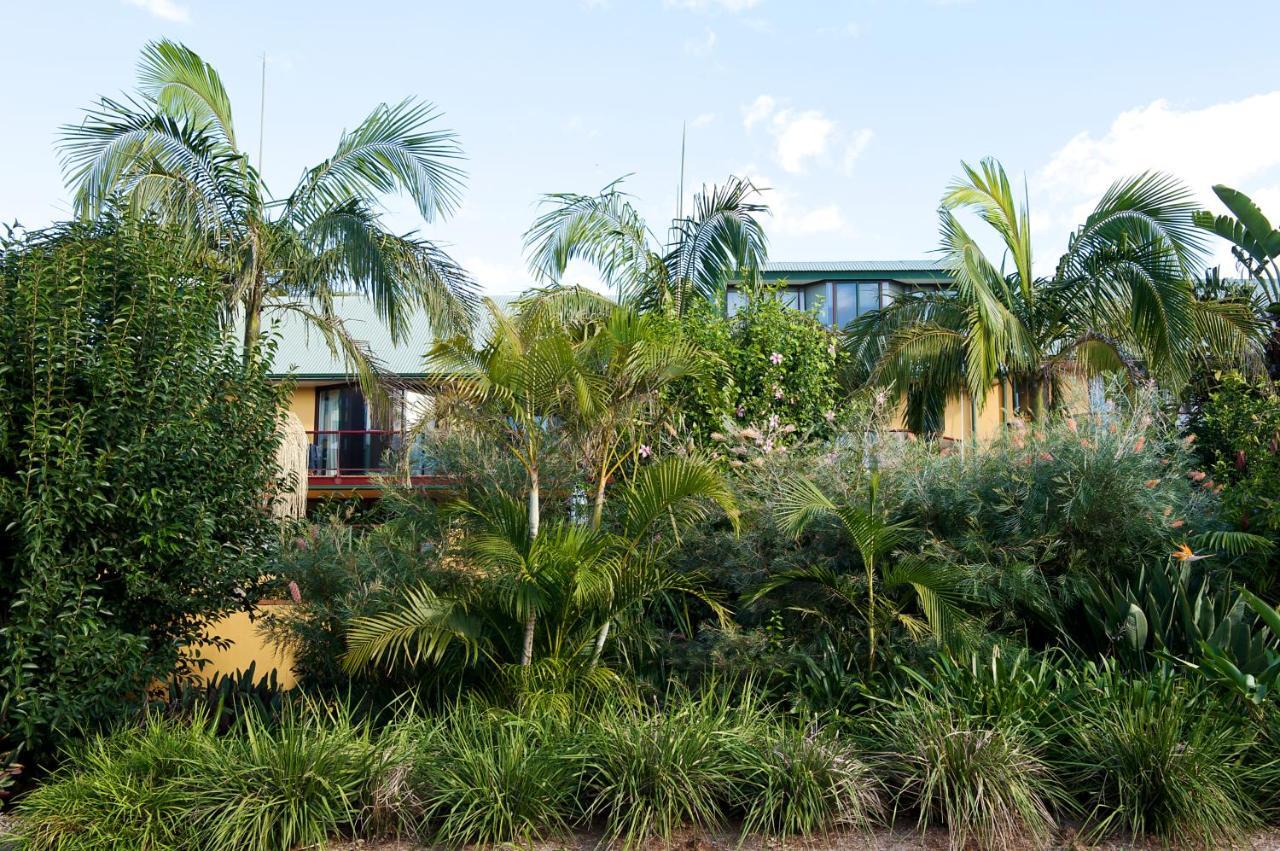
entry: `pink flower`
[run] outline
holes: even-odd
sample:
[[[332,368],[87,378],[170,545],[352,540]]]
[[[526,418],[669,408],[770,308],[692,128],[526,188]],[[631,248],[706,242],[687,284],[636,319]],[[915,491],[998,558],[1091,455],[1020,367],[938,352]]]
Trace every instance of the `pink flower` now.
[[[778,428],[779,423],[779,419],[776,413],[770,416],[769,423],[769,428],[772,430]]]
[[[745,415],[745,410],[743,406],[738,406],[735,410],[735,414],[737,418],[743,418]]]
[[[785,397],[781,387],[775,385],[774,394],[774,398],[777,400],[781,400]]]
[[[770,362],[774,365],[780,365],[783,360],[783,355],[777,352],[773,352],[769,358]]]
[[[650,446],[646,444],[642,444],[639,448],[638,453],[640,457],[646,459],[652,456],[652,450]]]
[[[836,416],[834,411],[829,410],[824,413],[825,420],[829,423],[834,423]]]
[[[301,595],[299,587],[295,581],[290,581],[288,584],[288,589],[290,597],[295,604],[300,604],[302,601]]]

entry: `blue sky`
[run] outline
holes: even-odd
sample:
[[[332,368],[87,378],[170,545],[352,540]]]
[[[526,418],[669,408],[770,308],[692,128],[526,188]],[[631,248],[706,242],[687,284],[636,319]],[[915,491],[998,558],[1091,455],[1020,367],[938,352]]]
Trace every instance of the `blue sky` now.
[[[919,258],[936,247],[936,201],[961,162],[994,154],[1029,185],[1040,264],[1052,265],[1069,231],[1113,178],[1150,168],[1174,171],[1205,196],[1215,181],[1238,185],[1280,218],[1280,56],[1265,34],[1280,32],[1280,2],[903,0],[838,3],[761,0],[544,0],[537,2],[214,2],[210,0],[101,0],[20,4],[7,0],[0,36],[0,110],[6,129],[0,144],[0,220],[37,226],[68,214],[54,144],[59,124],[74,120],[94,98],[131,89],[138,50],[147,40],[165,36],[184,41],[216,65],[232,90],[239,136],[257,141],[260,57],[268,56],[264,173],[281,195],[377,103],[413,95],[436,103],[467,151],[468,186],[461,210],[449,221],[423,224],[401,199],[387,202],[392,224],[439,239],[492,292],[512,292],[528,284],[519,242],[543,192],[596,190],[621,174],[659,233],[675,209],[682,122],[688,125],[686,189],[739,173],[769,188],[771,257],[785,260]],[[570,277],[590,283],[593,274],[575,267]]]

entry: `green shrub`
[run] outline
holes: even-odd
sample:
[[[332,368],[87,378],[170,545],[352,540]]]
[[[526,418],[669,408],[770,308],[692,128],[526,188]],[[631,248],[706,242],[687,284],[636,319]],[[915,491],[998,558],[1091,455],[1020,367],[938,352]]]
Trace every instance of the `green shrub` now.
[[[896,788],[898,804],[916,809],[921,829],[940,823],[949,829],[952,848],[961,849],[971,842],[982,848],[1012,848],[1028,842],[1044,847],[1055,832],[1053,810],[1064,796],[1025,726],[1017,721],[974,717],[951,705],[909,700],[876,718],[876,734],[886,751],[880,761]]]
[[[781,836],[810,836],[842,830],[868,831],[884,815],[878,785],[871,770],[850,745],[829,731],[811,730],[799,725],[774,720],[759,731],[750,743],[756,765],[737,786],[743,812],[743,832]]]
[[[355,723],[347,712],[308,703],[292,707],[276,724],[245,715],[228,735],[220,738],[206,719],[180,720],[150,718],[139,728],[124,728],[71,750],[63,767],[18,803],[20,836],[31,849],[107,849],[159,851],[194,848],[212,851],[271,851],[317,844],[356,825],[367,807],[370,780],[377,774],[380,752],[367,726]]]
[[[827,435],[833,432],[833,414],[842,406],[837,378],[840,354],[835,335],[812,315],[789,308],[766,289],[749,299],[733,318],[723,316],[720,305],[699,304],[683,316],[663,319],[668,333],[694,340],[707,352],[710,368],[697,378],[675,381],[667,393],[667,401],[682,413],[685,430],[704,446],[714,433],[723,431],[726,420],[763,427],[773,418],[800,435]]]
[[[589,721],[580,746],[584,754],[583,787],[590,802],[585,816],[604,821],[606,838],[632,848],[651,836],[667,840],[677,828],[688,825],[709,829],[723,824],[728,802],[750,759],[747,734],[740,721],[741,713],[724,691],[709,689],[699,697],[670,701],[664,711],[622,704],[603,710]]]
[[[1231,840],[1257,823],[1255,808],[1250,799],[1250,777],[1244,758],[1252,740],[1237,710],[1164,671],[1137,678],[1127,678],[1110,668],[1081,674],[1077,687],[1064,696],[1066,710],[1060,754],[1054,760],[1071,789],[1077,790],[1088,813],[1087,828],[1095,835],[1124,831],[1134,835],[1151,834],[1170,840],[1194,838],[1211,845]]]
[[[192,266],[172,234],[146,224],[111,219],[103,223],[61,226],[0,241],[0,752],[21,744],[28,759],[54,750],[63,737],[111,724],[136,709],[150,684],[169,678],[184,647],[199,641],[206,623],[254,601],[276,533],[263,496],[286,484],[275,479],[276,422],[284,388],[269,385],[261,364],[247,365],[221,325],[224,288],[216,270]]]
[[[412,743],[411,770],[406,780],[408,820],[423,836],[450,847],[472,844],[530,843],[548,835],[565,832],[575,811],[576,763],[566,742],[567,732],[558,721],[485,708],[468,700],[436,721],[424,723],[421,734]]]
[[[128,727],[72,748],[66,755],[64,766],[19,801],[20,837],[29,851],[112,851],[162,851],[185,848],[196,839],[192,822],[194,800],[186,780],[197,767],[207,766],[214,743],[206,726],[151,717],[140,728]]]
[[[1223,516],[1240,529],[1264,535],[1280,543],[1280,396],[1274,383],[1265,379],[1251,381],[1235,371],[1216,374],[1206,397],[1188,425],[1196,437],[1195,448],[1208,473],[1222,490]],[[1255,556],[1245,564],[1257,592],[1267,594],[1280,587],[1276,580],[1278,557],[1274,551],[1270,557]]]
[[[209,764],[192,771],[187,782],[197,803],[198,832],[213,849],[265,851],[315,845],[358,825],[378,763],[379,751],[368,724],[355,721],[346,709],[325,709],[316,704],[303,702],[284,714],[278,724],[269,724],[247,715],[236,734],[219,740]]]

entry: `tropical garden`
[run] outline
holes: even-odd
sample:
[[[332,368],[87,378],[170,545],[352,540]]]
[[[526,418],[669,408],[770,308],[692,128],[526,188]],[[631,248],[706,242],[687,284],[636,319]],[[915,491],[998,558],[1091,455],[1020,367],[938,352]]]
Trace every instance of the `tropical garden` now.
[[[38,231],[8,230],[0,247],[0,845],[24,849],[291,849],[343,844],[644,846],[713,841],[883,847],[1249,846],[1280,837],[1280,346],[1280,232],[1243,192],[1213,186],[1227,214],[1206,212],[1177,178],[1152,172],[1115,183],[1047,268],[1032,260],[1031,213],[997,160],[967,165],[941,195],[939,247],[951,284],[902,297],[838,330],[784,304],[764,277],[768,195],[738,177],[707,188],[657,236],[618,181],[595,193],[544,196],[524,243],[534,287],[509,306],[490,301],[437,243],[387,230],[380,201],[403,193],[428,223],[453,212],[462,193],[461,144],[429,103],[379,105],[283,196],[274,195],[236,135],[230,100],[215,68],[183,45],[161,41],[143,49],[136,93],[100,101],[63,132],[61,151],[77,218]],[[296,312],[312,325],[374,400],[389,384],[376,357],[342,324],[335,298],[366,297],[396,338],[421,316],[436,340],[423,354],[432,402],[415,433],[451,486],[429,495],[390,475],[376,509],[356,516],[338,502],[297,518],[277,510],[299,479],[278,454],[289,384],[270,380],[270,312]],[[299,686],[284,691],[272,673],[203,678],[193,650],[221,642],[209,625],[275,596],[293,600],[256,622],[292,659]],[[941,411],[960,392],[982,405],[1004,385],[1019,398],[997,435],[965,445],[939,439]],[[565,281],[574,260],[594,265],[616,299]],[[1237,262],[1231,270],[1207,268],[1224,241]],[[731,282],[750,296],[731,317],[724,301]]]

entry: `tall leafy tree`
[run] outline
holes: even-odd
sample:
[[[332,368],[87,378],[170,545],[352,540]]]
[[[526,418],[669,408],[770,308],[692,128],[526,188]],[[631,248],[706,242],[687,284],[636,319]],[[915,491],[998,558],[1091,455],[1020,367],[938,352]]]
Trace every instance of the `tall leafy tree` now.
[[[140,57],[137,94],[120,99],[102,98],[79,123],[65,127],[61,143],[65,173],[79,214],[91,217],[118,203],[177,227],[193,249],[220,267],[228,320],[238,314],[244,321],[244,355],[247,362],[256,356],[263,314],[266,309],[298,310],[320,329],[331,347],[368,378],[369,355],[346,331],[332,306],[335,295],[354,292],[369,297],[397,340],[404,334],[414,309],[425,310],[435,330],[449,334],[470,323],[475,289],[467,274],[437,245],[412,233],[399,235],[387,230],[377,206],[381,197],[403,191],[428,223],[454,211],[462,188],[461,151],[454,132],[437,127],[438,113],[432,105],[411,100],[379,105],[352,130],[343,133],[331,157],[304,172],[287,197],[274,197],[237,136],[229,95],[216,69],[185,45],[167,40],[147,44]]]
[[[676,216],[664,241],[655,236],[621,188],[622,178],[608,185],[597,195],[560,193],[544,196],[543,205],[548,208],[524,235],[531,270],[540,281],[559,282],[571,260],[581,259],[595,266],[607,284],[616,289],[620,301],[644,309],[665,309],[681,315],[692,298],[715,298],[723,293],[726,280],[739,277],[754,280],[767,255],[767,241],[758,216],[767,212],[754,185],[747,180],[731,176],[723,185],[706,187],[694,197],[692,214]]]
[[[913,427],[920,428],[928,410],[966,389],[980,405],[997,381],[1008,376],[1025,395],[1030,413],[1040,419],[1054,401],[1065,376],[1120,371],[1134,377],[1156,377],[1177,388],[1187,381],[1195,355],[1207,349],[1239,356],[1258,350],[1258,323],[1246,305],[1196,299],[1191,276],[1204,251],[1204,240],[1192,219],[1195,206],[1188,190],[1170,176],[1148,173],[1114,183],[1070,238],[1051,275],[1035,274],[1028,203],[1016,197],[1001,163],[988,158],[975,168],[965,163],[962,176],[947,188],[940,211],[942,253],[955,285],[949,289],[902,298],[885,309],[866,314],[850,326],[848,342],[856,379],[892,385],[907,395]],[[992,261],[956,215],[961,210],[973,212],[992,230],[1005,254],[1000,265]]]

